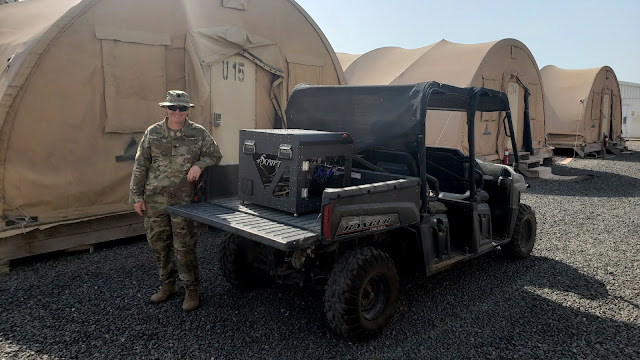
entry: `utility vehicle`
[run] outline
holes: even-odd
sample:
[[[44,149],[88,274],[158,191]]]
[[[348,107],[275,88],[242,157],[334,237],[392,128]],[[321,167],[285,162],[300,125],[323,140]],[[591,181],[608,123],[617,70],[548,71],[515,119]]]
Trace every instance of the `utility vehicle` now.
[[[458,262],[500,248],[505,255],[516,258],[528,258],[534,245],[537,219],[533,210],[519,200],[526,187],[524,177],[508,166],[477,161],[473,155],[476,112],[501,112],[505,133],[514,133],[506,93],[478,87],[460,88],[434,82],[399,86],[319,86],[299,85],[292,92],[286,111],[287,130],[240,130],[240,166],[219,166],[208,169],[201,179],[205,191],[199,191],[198,203],[168,207],[169,212],[190,218],[226,232],[221,244],[220,263],[223,276],[234,286],[246,288],[270,278],[282,283],[315,284],[325,287],[324,308],[329,327],[346,338],[361,338],[378,333],[392,317],[398,294],[397,267],[418,268],[430,275]],[[467,113],[468,156],[455,149],[425,146],[426,113],[433,111],[462,111]],[[512,150],[517,151],[515,138],[511,136]]]

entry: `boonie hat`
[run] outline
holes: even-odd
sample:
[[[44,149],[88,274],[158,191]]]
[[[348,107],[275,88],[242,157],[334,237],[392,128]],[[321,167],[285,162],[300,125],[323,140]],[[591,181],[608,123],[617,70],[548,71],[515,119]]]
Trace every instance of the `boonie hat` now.
[[[186,92],[179,90],[171,90],[167,92],[167,96],[165,102],[160,102],[159,105],[162,106],[167,106],[172,105],[181,106],[194,107],[194,104],[190,103],[189,96]]]

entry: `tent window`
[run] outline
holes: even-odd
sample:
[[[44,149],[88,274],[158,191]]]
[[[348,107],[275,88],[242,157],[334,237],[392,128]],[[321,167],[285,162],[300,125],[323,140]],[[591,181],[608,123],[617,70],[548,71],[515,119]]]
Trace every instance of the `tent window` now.
[[[149,45],[109,40],[102,40],[102,46],[104,77],[104,92],[107,116],[105,127],[105,132],[118,133],[133,133],[145,131],[148,126],[160,120],[161,113],[157,103],[164,98],[166,89],[165,46]],[[145,64],[135,66],[131,64]]]
[[[324,65],[324,59],[306,56],[287,55],[288,69],[288,80],[289,94],[296,85],[301,83],[310,84],[320,84],[322,76],[321,70]]]
[[[247,9],[247,0],[222,0],[222,6],[228,8],[246,11]]]
[[[593,92],[592,100],[591,119],[594,120],[599,120],[601,115],[601,103],[602,99],[601,98],[601,94],[596,92]]]

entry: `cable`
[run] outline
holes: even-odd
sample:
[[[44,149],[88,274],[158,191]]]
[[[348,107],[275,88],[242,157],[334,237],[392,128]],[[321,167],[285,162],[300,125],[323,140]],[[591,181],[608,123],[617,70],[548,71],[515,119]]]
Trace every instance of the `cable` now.
[[[440,135],[435,145],[436,146],[440,145],[439,144],[439,142],[451,118],[454,113],[454,112],[451,111],[449,117],[446,122]]]
[[[21,221],[19,222],[24,233],[24,226],[27,224],[35,222],[35,220],[31,217],[16,203],[2,190],[0,190],[0,194],[1,192],[4,198],[0,199],[0,204],[4,203],[6,198],[7,202],[7,205],[13,210],[18,210],[20,214],[21,212],[22,218],[16,217],[16,220],[20,219]],[[10,201],[11,203],[8,202]]]

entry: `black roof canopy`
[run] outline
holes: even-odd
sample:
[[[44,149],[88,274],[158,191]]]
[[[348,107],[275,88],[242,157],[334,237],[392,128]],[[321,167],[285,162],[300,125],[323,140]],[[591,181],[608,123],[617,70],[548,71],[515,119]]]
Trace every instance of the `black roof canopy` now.
[[[426,110],[465,111],[472,115],[477,111],[489,112],[496,111],[509,111],[508,97],[501,92],[479,87],[460,88],[435,82],[426,82],[406,85],[362,86],[320,86],[300,84],[293,89],[286,109],[287,127],[294,128],[349,132],[353,138],[357,152],[374,148],[385,148],[406,151],[417,151],[420,138],[424,144],[425,121]]]

